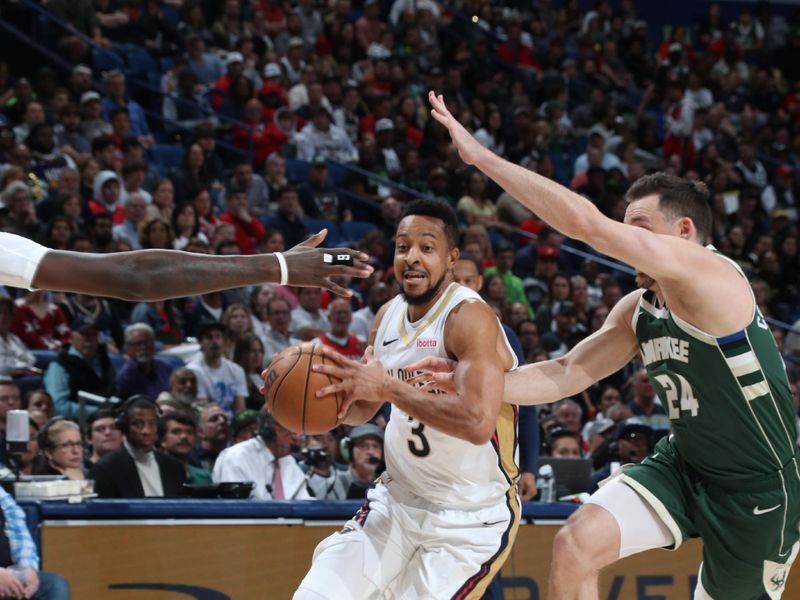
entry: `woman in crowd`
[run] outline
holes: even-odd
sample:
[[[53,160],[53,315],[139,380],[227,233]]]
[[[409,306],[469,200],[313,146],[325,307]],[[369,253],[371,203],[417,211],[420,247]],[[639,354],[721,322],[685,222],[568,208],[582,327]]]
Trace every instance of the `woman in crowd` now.
[[[50,301],[48,292],[44,290],[28,291],[22,299],[16,301],[12,320],[11,331],[18,336],[30,350],[59,350],[63,344],[69,343],[70,329],[63,312],[57,305]]]
[[[43,413],[46,419],[50,419],[54,416],[55,412],[54,404],[51,395],[44,389],[40,388],[29,391],[25,395],[22,404],[22,408],[30,412],[35,411],[39,411]]]
[[[66,419],[60,419],[45,425],[39,432],[38,439],[41,455],[40,463],[33,468],[34,474],[55,475],[63,475],[72,480],[84,480],[85,476],[82,466],[84,456],[83,445],[80,430],[77,424]]]
[[[261,374],[265,366],[265,358],[264,345],[256,335],[249,332],[240,336],[234,344],[233,361],[244,369],[247,380],[248,394],[245,400],[246,409],[257,410],[264,405],[264,397],[259,390],[264,384]]]
[[[173,245],[176,250],[183,250],[186,246],[191,238],[197,238],[208,243],[208,239],[204,233],[200,231],[200,227],[196,209],[192,203],[185,203],[177,208],[173,213],[172,224],[173,230],[176,236]]]
[[[152,197],[152,202],[147,208],[147,218],[153,218],[159,216],[168,222],[172,222],[173,213],[175,205],[175,188],[173,182],[169,179],[160,179],[153,190]]]
[[[498,225],[497,208],[493,201],[486,195],[487,189],[487,181],[485,175],[476,170],[468,177],[467,192],[458,202],[457,209],[460,217],[469,225],[481,224],[487,227],[494,227]]]
[[[169,222],[160,217],[148,218],[140,224],[138,229],[139,239],[143,249],[173,249],[174,234]]]
[[[481,295],[486,302],[493,308],[502,322],[505,323],[510,323],[510,308],[506,298],[506,289],[501,276],[497,274],[493,274],[484,278],[484,285],[481,291]]]
[[[229,358],[233,358],[235,343],[246,334],[253,333],[253,326],[251,318],[252,314],[250,310],[245,304],[238,304],[229,305],[223,314],[221,321],[225,327],[224,337],[225,339],[225,355]]]

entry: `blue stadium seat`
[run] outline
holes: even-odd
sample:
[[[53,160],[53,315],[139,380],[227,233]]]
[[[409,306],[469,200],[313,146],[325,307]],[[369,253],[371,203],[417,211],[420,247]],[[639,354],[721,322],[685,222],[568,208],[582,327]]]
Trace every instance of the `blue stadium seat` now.
[[[157,353],[156,357],[168,363],[176,369],[185,366],[184,361],[178,356],[171,354],[167,354]]]
[[[324,228],[328,228],[328,234],[323,245],[329,247],[334,246],[339,244],[341,238],[339,228],[335,222],[324,219],[306,218],[302,220],[306,226],[309,234],[317,233]]]
[[[303,182],[307,181],[309,168],[309,162],[297,159],[286,159],[286,175],[288,180],[293,184],[303,183]]]
[[[352,221],[348,222],[344,222],[340,224],[341,235],[341,239],[347,242],[354,243],[360,240],[369,232],[378,228],[373,223],[365,221]]]
[[[182,145],[178,144],[155,144],[151,150],[153,162],[161,175],[166,176],[173,170],[175,170],[179,167],[184,154],[184,149]]]
[[[58,354],[56,351],[44,350],[32,350],[32,354],[33,354],[36,360],[35,366],[43,371],[47,369],[48,365],[57,358]]]
[[[123,57],[111,50],[100,48],[92,48],[92,64],[96,72],[110,71],[116,69],[122,70],[124,68],[125,64]]]

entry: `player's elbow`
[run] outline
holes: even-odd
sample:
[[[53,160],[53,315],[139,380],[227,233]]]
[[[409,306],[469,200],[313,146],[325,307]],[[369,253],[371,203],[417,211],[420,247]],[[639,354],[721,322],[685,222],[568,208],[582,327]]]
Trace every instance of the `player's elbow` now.
[[[466,428],[466,440],[475,445],[482,445],[490,441],[494,435],[496,427],[496,418],[492,419],[487,415],[483,415],[472,422],[470,426]]]

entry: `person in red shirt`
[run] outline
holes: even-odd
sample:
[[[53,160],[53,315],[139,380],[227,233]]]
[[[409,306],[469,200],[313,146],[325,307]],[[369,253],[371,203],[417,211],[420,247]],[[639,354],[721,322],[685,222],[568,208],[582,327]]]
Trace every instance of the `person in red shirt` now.
[[[120,186],[119,180],[117,174],[113,171],[105,170],[100,172],[94,177],[93,187],[94,197],[89,201],[88,205],[92,214],[103,212],[111,213],[114,225],[122,224],[125,220],[125,215],[124,206],[119,202]]]
[[[312,341],[316,344],[321,344],[331,347],[344,356],[353,360],[360,360],[363,352],[363,348],[356,336],[349,332],[349,327],[352,320],[352,310],[348,299],[336,299],[329,304],[328,311],[328,319],[331,327],[329,332],[322,334]]]
[[[517,21],[512,21],[508,27],[507,40],[498,46],[497,51],[497,57],[502,61],[513,66],[535,71],[540,72],[540,66],[532,48],[522,43],[521,39],[522,25]]]
[[[16,301],[10,330],[31,350],[58,350],[64,344],[69,342],[71,333],[62,310],[48,299],[48,292],[43,290],[28,291],[23,298]]]
[[[248,194],[246,190],[237,186],[233,186],[226,192],[227,210],[220,217],[221,221],[232,224],[235,229],[235,240],[239,246],[242,254],[249,255],[256,254],[258,242],[266,235],[266,231],[260,220],[249,213],[248,206]]]
[[[219,110],[225,98],[230,90],[231,82],[239,78],[244,73],[244,60],[242,54],[238,52],[229,52],[225,61],[226,69],[226,73],[220,77],[214,85],[211,96],[211,104],[215,110]]]

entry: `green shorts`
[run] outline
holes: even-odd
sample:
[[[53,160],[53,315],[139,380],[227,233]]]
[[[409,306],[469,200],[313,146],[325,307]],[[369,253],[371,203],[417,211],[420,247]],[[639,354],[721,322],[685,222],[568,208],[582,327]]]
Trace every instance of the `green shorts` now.
[[[773,600],[780,598],[790,567],[800,547],[800,480],[796,462],[792,461],[781,470],[732,490],[710,483],[685,463],[667,438],[663,438],[656,446],[653,454],[641,463],[625,469],[619,477],[650,504],[673,534],[676,548],[686,539],[700,537],[705,542],[699,582],[714,600],[754,599],[766,594]]]

